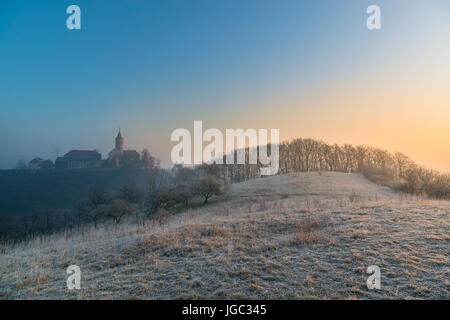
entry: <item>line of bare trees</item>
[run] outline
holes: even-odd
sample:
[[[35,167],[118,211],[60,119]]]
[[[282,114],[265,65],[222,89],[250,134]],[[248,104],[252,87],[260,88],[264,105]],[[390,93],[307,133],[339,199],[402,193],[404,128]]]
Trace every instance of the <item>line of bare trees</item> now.
[[[85,227],[91,223],[96,227],[100,221],[111,219],[117,225],[125,215],[129,215],[138,210],[138,205],[137,200],[140,195],[138,189],[133,183],[122,187],[118,194],[112,195],[104,187],[95,187],[90,189],[85,199],[79,202],[71,209],[49,209],[36,211],[28,215],[18,216],[8,216],[0,218],[0,242],[12,242],[28,240],[40,236],[63,231],[69,231],[84,232]],[[129,195],[133,192],[133,196]]]
[[[178,207],[187,207],[193,199],[201,199],[203,204],[207,204],[209,199],[213,196],[220,196],[223,192],[223,185],[216,175],[197,168],[188,168],[177,165],[171,171],[161,170],[155,170],[153,174],[149,176],[148,187],[148,195],[145,204],[147,214],[150,215],[154,213],[159,209],[163,209],[167,210],[174,209]]]
[[[399,191],[405,192],[417,195],[425,195],[433,198],[450,199],[450,175],[440,173],[434,170],[425,168],[418,165],[405,155],[399,152],[392,153],[378,148],[367,146],[353,146],[348,144],[340,145],[327,143],[320,140],[299,138],[288,142],[284,142],[279,145],[279,169],[278,174],[283,174],[295,172],[320,171],[332,171],[350,173],[361,173],[374,182],[392,187]],[[211,173],[218,177],[226,184],[259,178],[262,165],[258,164],[246,164],[242,165],[234,164],[219,165],[215,164],[200,166],[199,170]],[[246,163],[248,163],[249,149],[245,149]],[[271,150],[269,145],[267,150]]]

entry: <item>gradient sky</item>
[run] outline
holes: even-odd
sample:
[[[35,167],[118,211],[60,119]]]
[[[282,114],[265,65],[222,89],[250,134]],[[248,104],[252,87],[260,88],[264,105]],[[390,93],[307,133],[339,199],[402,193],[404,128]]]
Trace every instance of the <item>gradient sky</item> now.
[[[280,138],[311,137],[334,143],[366,144],[406,153],[415,161],[428,167],[450,172],[450,0],[351,1],[179,0],[140,1],[136,0],[42,1],[0,0],[0,168],[12,168],[21,157],[27,161],[36,156],[53,159],[72,149],[98,149],[104,158],[114,145],[114,138],[120,125],[125,139],[125,147],[140,150],[147,149],[168,164],[172,145],[170,134],[176,128],[193,129],[193,120],[203,120],[205,127],[224,128],[280,128]],[[66,7],[71,4],[80,5],[82,14],[82,30],[69,31],[66,27]],[[382,31],[369,31],[366,27],[366,9],[371,3],[381,6]]]

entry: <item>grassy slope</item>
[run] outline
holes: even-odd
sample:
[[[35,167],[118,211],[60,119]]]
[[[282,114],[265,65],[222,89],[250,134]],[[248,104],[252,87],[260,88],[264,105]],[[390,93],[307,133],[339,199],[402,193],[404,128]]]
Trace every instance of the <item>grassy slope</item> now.
[[[338,173],[299,173],[256,180],[234,185],[228,199],[206,207],[171,217],[163,226],[151,223],[140,227],[130,221],[116,229],[104,225],[101,230],[85,230],[84,235],[58,235],[14,248],[4,248],[0,258],[0,298],[39,298],[120,299],[139,298],[154,299],[199,298],[301,299],[306,298],[398,298],[449,298],[450,201],[434,201],[402,196],[369,182],[359,175]],[[74,292],[67,290],[65,268],[72,264],[80,265],[82,272],[82,290]],[[369,291],[366,286],[366,268],[374,263],[381,268],[382,290]]]

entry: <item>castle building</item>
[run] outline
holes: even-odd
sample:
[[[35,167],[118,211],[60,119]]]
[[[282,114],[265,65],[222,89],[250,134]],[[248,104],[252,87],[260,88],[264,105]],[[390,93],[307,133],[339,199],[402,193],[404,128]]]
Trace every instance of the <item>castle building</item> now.
[[[98,151],[85,150],[71,150],[62,157],[58,157],[55,162],[55,169],[83,169],[100,168],[102,164],[101,155]]]
[[[120,129],[115,139],[115,147],[108,155],[108,161],[110,166],[117,167],[124,167],[122,166],[131,167],[140,167],[140,157],[139,153],[135,150],[124,150],[124,139],[122,135]]]
[[[119,150],[122,153],[124,149],[124,139],[121,133],[120,128],[117,137],[115,139],[115,149]]]
[[[55,161],[54,167],[57,169],[77,169],[108,168],[117,168],[121,167],[138,168],[148,168],[157,165],[154,158],[150,156],[149,152],[146,150],[143,151],[142,160],[140,154],[135,150],[124,150],[124,138],[120,130],[119,131],[115,139],[115,148],[109,152],[107,159],[102,160],[100,152],[89,150],[71,150],[62,157],[58,157]],[[53,163],[37,158],[36,158],[29,162],[29,169],[37,169],[53,167]]]
[[[53,162],[50,160],[44,160],[40,158],[37,157],[28,162],[28,169],[33,170],[52,169],[54,166]]]

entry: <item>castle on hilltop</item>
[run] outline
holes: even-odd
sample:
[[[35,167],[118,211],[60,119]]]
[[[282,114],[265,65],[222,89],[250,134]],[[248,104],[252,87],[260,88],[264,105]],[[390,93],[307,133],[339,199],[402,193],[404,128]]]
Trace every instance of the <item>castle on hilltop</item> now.
[[[109,166],[116,167],[120,167],[124,166],[129,167],[141,167],[141,157],[139,153],[135,150],[124,150],[124,139],[121,133],[120,128],[115,141],[115,148],[109,152],[108,157]],[[143,153],[143,158],[150,156],[148,154]],[[143,162],[150,159],[143,159],[142,158]]]
[[[140,155],[136,150],[127,149],[129,150],[124,150],[124,139],[120,130],[120,128],[115,140],[115,148],[108,154],[108,158],[102,160],[101,155],[97,150],[71,150],[62,157],[58,157],[55,161],[55,169],[82,169],[105,168],[118,168],[122,167],[139,168],[149,168],[154,167],[157,163],[147,150],[143,150]]]

